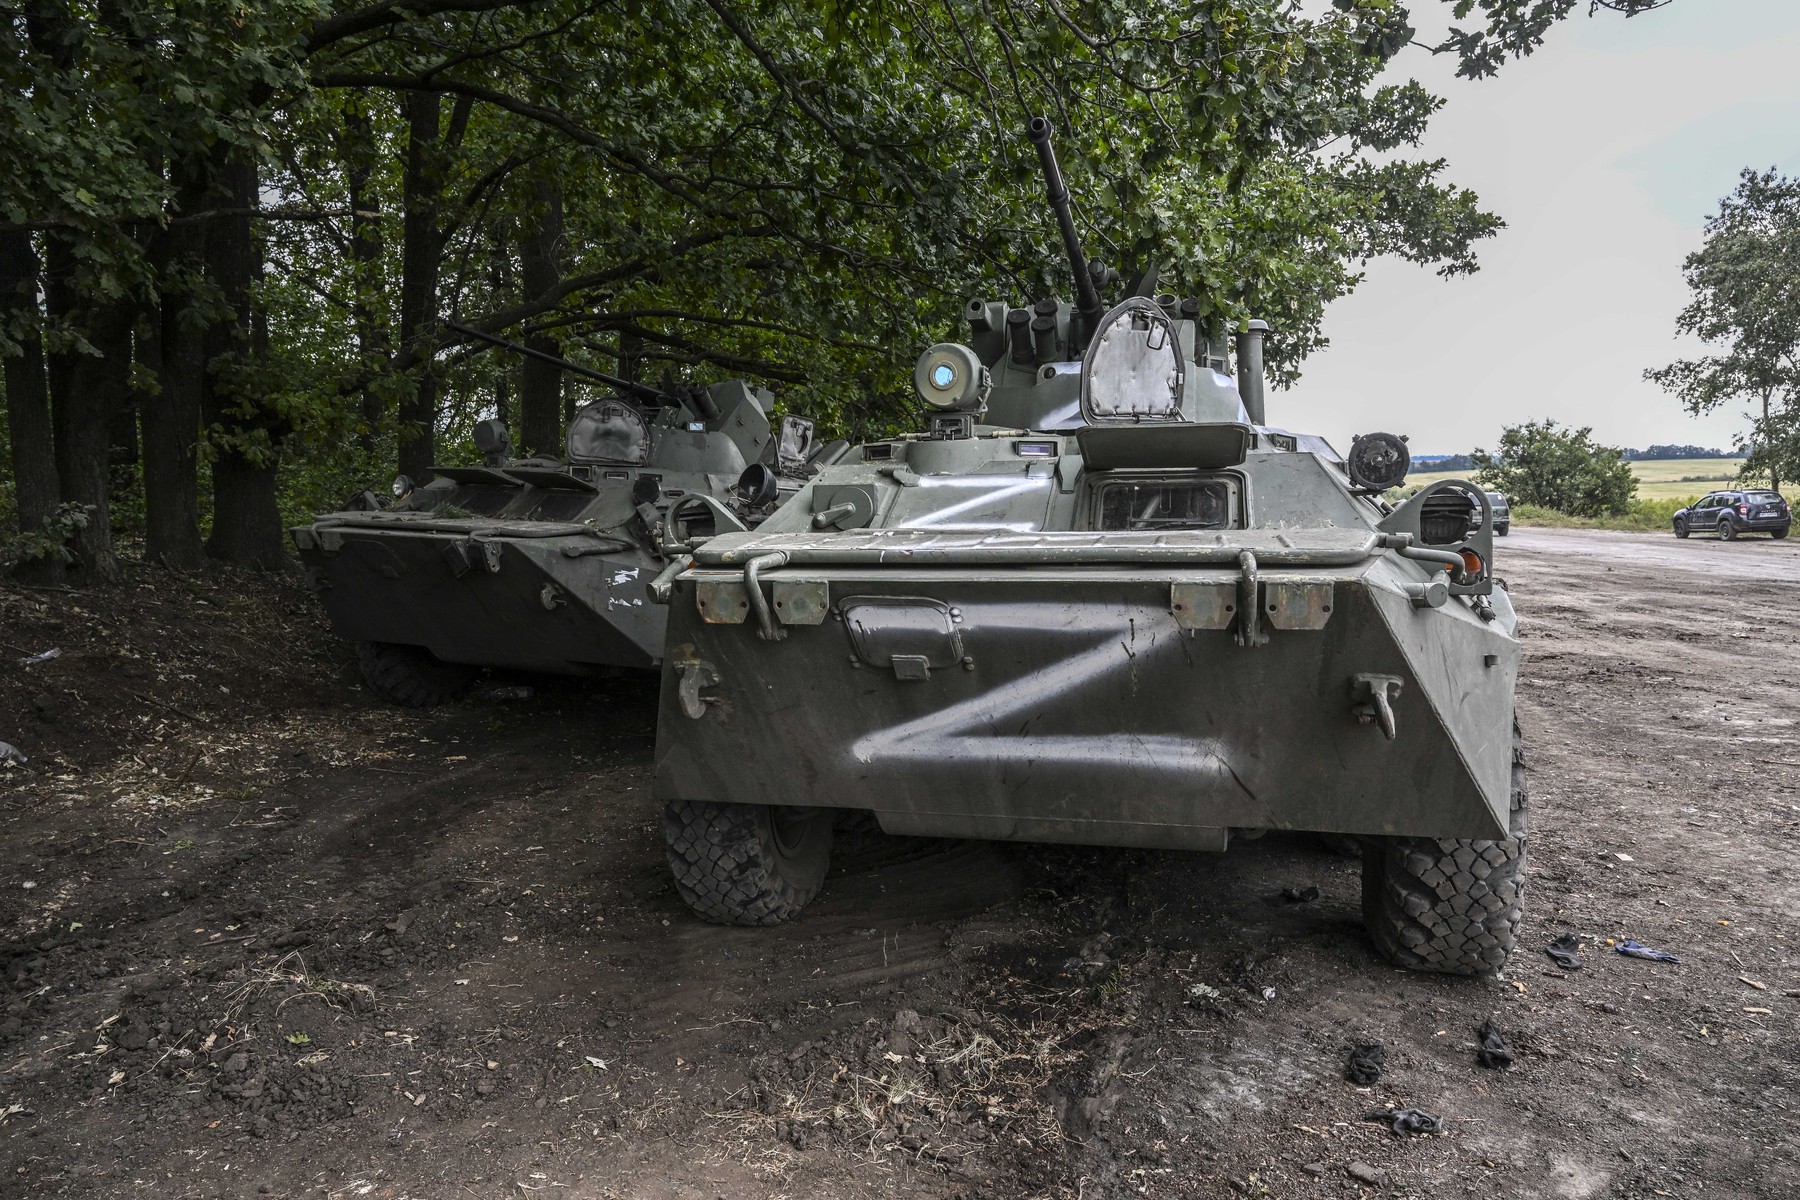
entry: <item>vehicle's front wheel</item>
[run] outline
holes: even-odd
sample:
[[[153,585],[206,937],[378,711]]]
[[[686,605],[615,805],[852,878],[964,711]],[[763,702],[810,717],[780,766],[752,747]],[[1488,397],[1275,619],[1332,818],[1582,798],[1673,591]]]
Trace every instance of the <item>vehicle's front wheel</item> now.
[[[462,695],[475,680],[479,669],[468,665],[442,662],[420,645],[364,642],[356,646],[362,675],[370,690],[386,701],[405,707],[424,708],[446,703]]]
[[[1734,522],[1727,518],[1722,517],[1719,522],[1717,534],[1720,541],[1733,541],[1737,536],[1737,530]]]
[[[1379,951],[1396,965],[1412,969],[1464,975],[1493,975],[1503,968],[1513,952],[1522,909],[1526,867],[1527,795],[1522,740],[1515,720],[1511,776],[1511,836],[1497,841],[1400,837],[1366,839],[1363,874],[1365,926]]]
[[[1674,536],[1680,539],[1686,539],[1689,535],[1689,530],[1685,521],[1680,519],[1676,519],[1673,524],[1673,528]]]
[[[680,896],[699,917],[715,923],[748,926],[773,925],[796,916],[820,891],[829,865],[834,810],[691,801],[667,803],[663,819],[667,856]]]

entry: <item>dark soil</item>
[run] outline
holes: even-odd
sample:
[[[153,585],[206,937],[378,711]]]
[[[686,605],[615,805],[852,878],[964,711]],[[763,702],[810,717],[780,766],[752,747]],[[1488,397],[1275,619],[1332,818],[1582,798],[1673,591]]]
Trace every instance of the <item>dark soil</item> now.
[[[160,576],[102,592],[0,591],[0,735],[32,758],[0,781],[0,1196],[770,1197],[1269,1196],[1789,1197],[1800,1193],[1799,749],[1793,746],[1800,624],[1791,584],[1734,583],[1730,619],[1700,626],[1683,617],[1708,578],[1655,564],[1596,575],[1587,561],[1507,548],[1507,568],[1530,627],[1522,712],[1533,776],[1532,879],[1524,947],[1504,981],[1471,981],[1400,973],[1377,962],[1359,926],[1359,865],[1308,838],[1271,835],[1219,857],[905,840],[846,826],[825,893],[801,921],[768,931],[707,927],[686,914],[668,882],[649,784],[654,684],[535,681],[529,700],[479,687],[465,703],[419,715],[376,705],[298,590],[254,577],[183,583]],[[1398,1137],[1367,1114],[1399,1106],[1443,1116],[1443,1134]],[[1477,1064],[1478,1028],[1493,1016],[1516,1062],[1510,1071]],[[1384,1075],[1363,1089],[1344,1078],[1351,1049],[1384,1045]],[[1585,969],[1564,972],[1541,949],[1564,930],[1581,935]],[[1606,944],[1628,937],[1681,955],[1680,966],[1624,958]],[[55,646],[63,657],[28,667],[16,659]]]

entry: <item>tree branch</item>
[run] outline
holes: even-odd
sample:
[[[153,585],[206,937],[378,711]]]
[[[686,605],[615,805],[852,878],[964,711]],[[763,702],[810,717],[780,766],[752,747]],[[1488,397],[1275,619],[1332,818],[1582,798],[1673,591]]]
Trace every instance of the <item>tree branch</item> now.
[[[310,55],[346,38],[388,26],[449,13],[482,13],[517,7],[534,7],[540,0],[382,0],[372,6],[330,16],[316,23],[308,33],[302,47],[304,53]]]

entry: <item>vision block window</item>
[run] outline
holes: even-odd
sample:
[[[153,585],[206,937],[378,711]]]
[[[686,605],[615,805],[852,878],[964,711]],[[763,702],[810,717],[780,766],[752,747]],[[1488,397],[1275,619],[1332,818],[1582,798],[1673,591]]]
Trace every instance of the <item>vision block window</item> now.
[[[1174,481],[1112,482],[1102,489],[1100,528],[1104,530],[1207,530],[1230,528],[1232,515],[1230,487],[1221,481]]]

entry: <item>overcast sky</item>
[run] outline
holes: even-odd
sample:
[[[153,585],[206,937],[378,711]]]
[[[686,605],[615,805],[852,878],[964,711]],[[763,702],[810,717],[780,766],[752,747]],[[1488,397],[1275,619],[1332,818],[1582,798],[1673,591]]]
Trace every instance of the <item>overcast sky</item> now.
[[[1493,449],[1502,425],[1543,417],[1593,428],[1606,443],[1638,447],[1668,442],[1729,446],[1744,423],[1737,410],[1695,419],[1674,398],[1640,379],[1643,371],[1702,348],[1674,338],[1674,319],[1688,297],[1679,272],[1683,256],[1700,246],[1702,225],[1746,165],[1800,173],[1800,0],[1676,0],[1670,7],[1626,20],[1605,12],[1564,22],[1537,54],[1482,82],[1453,79],[1454,63],[1413,50],[1398,57],[1391,72],[1418,78],[1447,99],[1422,152],[1449,160],[1448,178],[1472,189],[1509,227],[1482,245],[1480,272],[1450,281],[1407,263],[1375,263],[1358,292],[1328,309],[1324,328],[1333,345],[1309,361],[1298,387],[1268,397],[1271,423],[1325,435],[1344,451],[1352,433],[1381,429],[1408,435],[1415,454],[1463,452],[1476,445]],[[1415,18],[1429,36],[1447,5],[1414,3]]]

